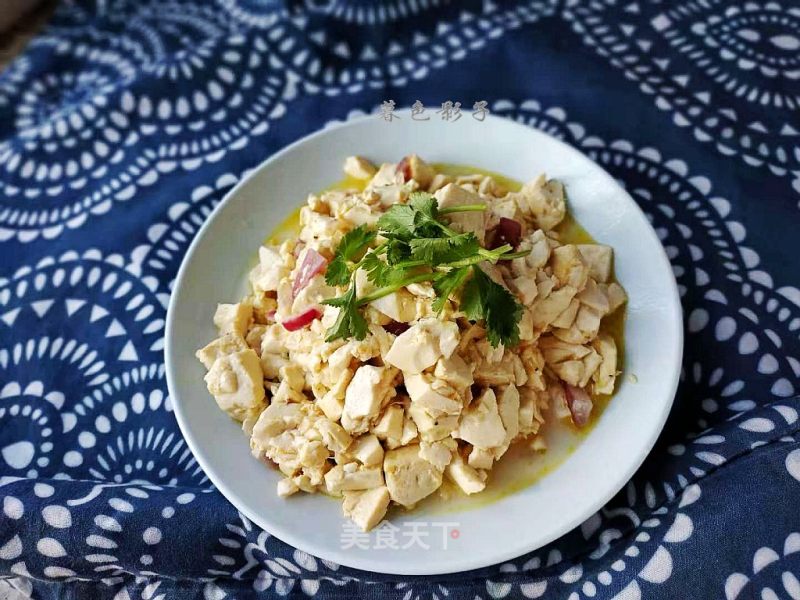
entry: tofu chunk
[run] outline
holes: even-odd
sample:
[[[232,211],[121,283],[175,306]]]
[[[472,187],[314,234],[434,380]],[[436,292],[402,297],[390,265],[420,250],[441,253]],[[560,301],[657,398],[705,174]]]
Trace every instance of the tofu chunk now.
[[[609,314],[614,312],[627,301],[627,296],[623,288],[614,281],[606,286],[600,286],[607,296],[609,301]]]
[[[460,414],[462,407],[461,400],[456,399],[456,392],[446,384],[442,385],[440,381],[432,378],[426,374],[405,374],[404,379],[405,386],[412,401],[411,406],[418,406],[423,408],[435,417],[442,414]]]
[[[611,279],[613,256],[613,249],[609,246],[601,244],[582,244],[577,246],[580,253],[588,267],[590,277],[599,282],[606,283]]]
[[[450,222],[452,229],[461,233],[473,232],[483,246],[485,240],[486,224],[486,212],[470,211],[450,214],[446,217]],[[436,191],[434,195],[438,202],[439,209],[465,205],[484,203],[479,195],[466,190],[453,182]]]
[[[196,356],[205,367],[210,370],[214,363],[219,357],[248,349],[248,345],[240,335],[233,333],[228,333],[214,340],[204,347],[196,352]]]
[[[444,470],[446,466],[450,463],[457,448],[457,442],[453,439],[449,437],[442,440],[429,443],[424,441],[420,442],[420,456],[438,468]]]
[[[439,488],[442,483],[443,471],[419,455],[420,445],[409,445],[386,452],[383,465],[387,487],[392,500],[409,509]]]
[[[566,205],[563,186],[558,180],[546,180],[544,176],[540,176],[535,180],[523,186],[518,197],[521,210],[524,214],[531,216],[539,228],[546,231],[553,229],[566,217]]]
[[[602,332],[592,343],[593,348],[597,351],[600,356],[602,361],[597,370],[593,375],[594,383],[594,392],[598,394],[613,394],[617,372],[617,350],[615,340],[609,335]]]
[[[386,408],[383,414],[374,426],[369,430],[381,440],[394,439],[398,440],[402,437],[404,418],[404,410],[402,406],[396,404],[392,404]]]
[[[259,248],[259,264],[250,272],[249,279],[251,286],[254,292],[259,293],[277,291],[282,278],[288,276],[289,269],[285,267],[284,262],[277,247],[269,246],[263,246]]]
[[[359,466],[355,463],[349,463],[344,465],[337,465],[327,472],[324,477],[326,489],[328,493],[336,495],[344,491],[363,490],[379,487],[384,485],[384,480],[383,473],[380,467],[373,467]]]
[[[504,442],[506,434],[498,409],[495,393],[492,389],[486,389],[483,394],[468,407],[462,411],[461,419],[457,428],[452,434],[456,439],[461,439],[475,446],[486,448],[498,446]]]
[[[409,322],[416,318],[416,303],[412,295],[403,289],[373,301],[369,304],[383,314],[395,321],[405,323]]]
[[[418,182],[420,188],[427,188],[432,181],[436,173],[433,168],[416,154],[412,154],[404,157],[398,165],[398,170],[404,173],[406,179],[412,179]]]
[[[498,410],[505,432],[505,437],[500,447],[495,452],[496,458],[500,458],[508,448],[513,440],[518,434],[520,430],[519,422],[520,400],[520,395],[515,385],[508,385],[500,393],[497,399]]]
[[[344,406],[341,421],[345,429],[352,433],[366,432],[369,428],[370,420],[377,417],[384,402],[395,392],[391,384],[395,374],[394,370],[388,367],[379,367],[368,365],[362,365],[355,373],[346,390]]]
[[[464,493],[469,495],[480,492],[485,488],[486,484],[485,480],[476,469],[463,462],[462,458],[456,455],[451,463],[447,466],[446,471],[448,476]]]
[[[234,304],[218,304],[213,320],[219,331],[220,335],[231,333],[235,334],[241,337],[245,337],[252,315],[253,308],[250,303],[244,302]]]
[[[214,397],[220,408],[235,419],[242,421],[246,416],[248,411],[256,407],[264,401],[265,395],[262,372],[258,355],[250,348],[219,357],[205,376],[205,380],[209,391]]]
[[[570,286],[565,286],[549,294],[547,297],[536,300],[531,308],[534,326],[539,330],[543,330],[568,308],[572,300],[577,293],[577,289]]]
[[[387,486],[382,486],[364,491],[344,491],[343,509],[344,515],[352,520],[364,531],[369,531],[381,522],[386,512],[390,502],[390,495]]]
[[[553,270],[553,274],[558,278],[562,285],[569,286],[579,291],[583,289],[586,284],[589,274],[589,270],[583,259],[578,247],[571,244],[556,247],[552,252],[551,263]]]
[[[602,315],[607,315],[610,311],[610,305],[608,297],[601,289],[595,281],[596,280],[590,278],[585,287],[577,296],[577,300],[581,303],[594,309]],[[567,326],[568,328],[571,324]]]
[[[416,374],[434,365],[441,356],[449,357],[457,347],[459,334],[458,325],[452,321],[441,321],[435,318],[426,318],[415,324],[396,338],[384,359],[387,363],[400,369],[405,373]]]
[[[361,436],[352,442],[352,444],[347,449],[347,453],[355,458],[363,464],[368,466],[381,464],[384,457],[384,451],[377,437],[373,434]]]
[[[472,369],[458,354],[454,353],[448,358],[441,358],[437,361],[434,373],[436,378],[447,383],[456,390],[462,390],[472,385],[473,382]]]
[[[468,457],[468,464],[475,469],[481,469],[488,470],[493,466],[495,455],[490,449],[485,448],[473,447]]]
[[[343,166],[343,170],[345,174],[356,179],[359,179],[363,180],[372,178],[375,174],[377,170],[375,166],[368,160],[360,156],[350,156],[346,158]]]

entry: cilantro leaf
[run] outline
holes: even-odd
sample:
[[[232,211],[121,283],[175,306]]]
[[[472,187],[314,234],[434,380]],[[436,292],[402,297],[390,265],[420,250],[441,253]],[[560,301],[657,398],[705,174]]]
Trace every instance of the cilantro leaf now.
[[[411,192],[408,204],[395,204],[380,217],[377,223],[379,229],[385,237],[398,239],[407,242],[416,237],[441,237],[443,225],[437,220],[438,214],[438,203],[432,195],[426,192]]]
[[[358,340],[363,340],[366,336],[368,328],[366,321],[358,309],[355,285],[351,285],[347,292],[341,296],[323,301],[324,304],[334,306],[339,308],[339,314],[336,321],[333,326],[328,329],[326,333],[326,342],[330,342],[340,338],[345,339],[352,337]]]
[[[350,281],[351,271],[347,261],[352,261],[376,238],[376,232],[362,225],[345,234],[337,247],[333,260],[328,265],[326,270],[325,279],[327,284],[332,286],[339,285],[345,285]]]
[[[453,262],[471,257],[477,254],[480,248],[478,240],[473,233],[464,233],[453,237],[435,238],[416,238],[410,241],[411,258],[424,261],[433,266],[444,263]]]
[[[364,258],[362,262],[362,266],[367,272],[367,279],[379,287],[385,287],[395,285],[402,282],[408,275],[408,270],[393,267],[380,259],[374,252],[370,252]]]
[[[466,314],[468,319],[475,321],[483,318],[489,341],[495,347],[502,343],[507,346],[515,346],[519,341],[519,330],[518,326],[522,313],[522,308],[510,292],[487,276],[478,266],[472,266],[473,276],[464,287],[461,297],[460,309]]]
[[[438,313],[441,313],[449,297],[454,294],[462,285],[470,274],[470,270],[467,266],[460,268],[454,268],[434,281],[433,286],[437,296],[432,305],[433,310]]]
[[[410,240],[414,235],[415,227],[414,223],[416,211],[409,205],[395,204],[388,209],[378,220],[377,225],[382,234],[386,237],[395,238],[406,241]]]

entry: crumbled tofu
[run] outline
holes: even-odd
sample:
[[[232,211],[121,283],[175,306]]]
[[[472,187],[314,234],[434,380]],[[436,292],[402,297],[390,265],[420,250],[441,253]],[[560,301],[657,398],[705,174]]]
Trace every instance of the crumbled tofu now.
[[[374,434],[361,436],[353,441],[352,445],[347,449],[347,453],[349,454],[365,465],[376,465],[382,462],[384,455],[384,451],[378,439]]]
[[[352,433],[364,432],[368,430],[372,418],[377,417],[384,402],[394,395],[395,391],[391,384],[395,374],[392,368],[363,365],[356,372],[346,389],[344,407],[341,419],[343,427]]]
[[[383,360],[409,374],[420,373],[429,367],[434,365],[440,356],[449,357],[458,345],[458,327],[453,321],[443,321],[433,318],[428,318],[418,322],[396,338]]]
[[[462,461],[461,456],[455,456],[452,462],[447,466],[446,471],[449,478],[466,494],[473,494],[481,491],[485,488],[486,483],[477,470]]]
[[[594,391],[598,394],[612,394],[614,390],[615,382],[617,374],[617,349],[613,338],[609,334],[601,333],[591,344],[601,357],[602,361],[594,375]]]
[[[534,326],[540,330],[545,328],[567,309],[577,292],[576,288],[570,286],[566,286],[551,293],[546,297],[538,299],[532,307],[532,314]]]
[[[614,281],[603,288],[608,298],[609,304],[609,313],[613,313],[627,301],[627,296],[623,288]]]
[[[349,156],[345,161],[343,168],[345,174],[356,179],[369,179],[373,177],[377,171],[376,167],[368,160],[360,156]]]
[[[506,433],[499,413],[495,394],[492,389],[486,389],[483,394],[468,407],[463,410],[458,427],[453,433],[453,437],[461,439],[475,446],[486,448],[498,446],[504,442]]]
[[[402,171],[407,179],[412,179],[418,183],[421,188],[425,188],[429,186],[436,174],[433,168],[416,154],[412,154],[403,158],[398,165],[398,170]]]
[[[493,466],[495,455],[490,449],[473,446],[468,458],[468,464],[475,469],[481,469],[488,470]]]
[[[247,411],[257,406],[265,400],[264,382],[258,357],[254,351],[248,348],[234,353],[221,356],[215,361],[205,377],[208,389],[215,399],[220,408],[234,418],[241,421],[246,415]]]
[[[543,175],[535,180],[525,185],[517,196],[521,211],[525,214],[530,215],[540,229],[547,231],[557,226],[566,216],[566,206],[563,187],[561,183],[555,180],[546,180]]]
[[[382,486],[364,491],[344,491],[343,514],[351,519],[364,531],[369,531],[382,521],[391,500],[387,486]]]
[[[601,244],[580,244],[577,247],[589,270],[589,275],[596,281],[605,283],[610,280],[612,271],[613,249],[609,246]]]
[[[412,295],[403,289],[393,293],[378,299],[371,302],[370,305],[393,320],[399,322],[406,323],[415,319],[416,315],[416,304]]]
[[[340,496],[345,516],[367,531],[379,524],[393,504],[411,508],[438,489],[443,497],[458,488],[467,495],[484,491],[491,471],[515,443],[544,452],[550,419],[563,419],[582,427],[592,405],[591,394],[612,394],[618,374],[618,348],[605,318],[627,302],[625,291],[613,279],[613,251],[608,245],[574,242],[570,228],[556,228],[566,217],[564,186],[542,176],[511,193],[493,177],[478,173],[449,176],[412,153],[396,163],[373,164],[361,156],[349,156],[342,166],[350,184],[309,195],[299,212],[299,232],[277,245],[267,244],[258,249],[258,264],[248,273],[250,291],[236,304],[220,304],[212,319],[221,333],[195,355],[207,369],[206,382],[219,407],[240,422],[254,457],[276,468],[282,476],[275,492],[283,498],[301,492]],[[489,342],[491,318],[472,322],[467,317],[461,287],[434,310],[439,293],[433,281],[418,281],[357,307],[366,328],[364,335],[335,338],[328,333],[342,315],[339,307],[325,302],[346,293],[348,285],[328,286],[325,274],[345,235],[361,225],[373,228],[391,206],[407,204],[412,193],[426,191],[435,197],[441,210],[472,204],[484,209],[443,213],[442,218],[454,231],[473,233],[485,248],[487,240],[512,242],[520,258],[476,264],[491,281],[507,290],[520,305],[519,344],[494,346]],[[360,266],[352,276],[357,299],[374,292],[378,287]],[[380,234],[369,247],[381,246],[385,239]],[[445,475],[452,484],[441,488]]]
[[[387,407],[383,414],[374,426],[369,430],[381,440],[392,439],[400,439],[403,433],[404,411],[402,406],[394,404]]]
[[[291,479],[286,478],[280,480],[277,485],[277,494],[281,497],[286,497],[290,496],[299,491],[298,485]]]
[[[344,491],[363,490],[379,487],[384,485],[384,480],[383,473],[380,467],[357,466],[356,463],[349,463],[344,465],[338,465],[334,467],[325,474],[324,478],[327,491],[331,494],[338,494]]]
[[[578,294],[576,298],[580,303],[590,307],[597,311],[602,315],[607,315],[610,311],[610,307],[609,298],[597,284],[594,279],[589,279],[584,289]],[[558,327],[568,327],[572,324],[565,325],[557,324]]]
[[[471,232],[475,234],[482,245],[485,241],[486,223],[486,212],[470,211],[468,212],[459,212],[448,215],[452,229],[461,233]],[[436,191],[434,195],[438,202],[439,209],[465,205],[480,204],[484,203],[480,196],[467,190],[457,184],[451,183]]]
[[[520,400],[520,395],[516,386],[512,384],[508,384],[502,391],[497,398],[497,405],[502,424],[505,430],[505,437],[499,449],[495,453],[495,457],[500,458],[505,452],[518,434],[520,430],[519,422]]]
[[[383,466],[385,474],[386,484],[392,500],[407,508],[411,508],[421,500],[428,496],[441,486],[443,471],[419,455],[419,445],[409,445],[386,452]]]
[[[460,414],[462,405],[455,391],[447,385],[437,385],[441,380],[432,379],[426,374],[404,374],[404,378],[406,389],[412,401],[411,406],[420,406],[433,415],[448,414]]]
[[[445,382],[456,390],[462,390],[473,384],[472,368],[458,354],[454,353],[448,358],[441,358],[437,361],[434,374],[436,378]]]
[[[420,446],[419,455],[442,471],[451,461],[454,453],[457,449],[457,445],[454,439],[449,437],[440,441],[430,442],[421,441]]]
[[[235,304],[218,304],[213,320],[221,335],[232,333],[242,337],[246,335],[247,329],[251,319],[253,307],[248,301]]]
[[[320,435],[325,446],[333,452],[344,452],[347,448],[351,446],[353,442],[351,437],[347,431],[336,422],[326,418],[322,419],[317,419],[315,426]]]
[[[558,247],[553,250],[551,260],[554,275],[558,278],[562,285],[570,286],[578,291],[582,290],[585,285],[589,275],[589,270],[585,263],[577,246],[571,244]]]
[[[207,346],[197,351],[195,355],[205,367],[206,369],[210,369],[214,363],[219,357],[241,351],[247,350],[248,346],[239,334],[231,333],[227,333],[209,343]]]
[[[280,281],[288,275],[289,270],[285,265],[278,248],[271,246],[262,246],[259,250],[259,264],[250,272],[249,279],[252,289],[256,292],[272,292],[277,291]]]

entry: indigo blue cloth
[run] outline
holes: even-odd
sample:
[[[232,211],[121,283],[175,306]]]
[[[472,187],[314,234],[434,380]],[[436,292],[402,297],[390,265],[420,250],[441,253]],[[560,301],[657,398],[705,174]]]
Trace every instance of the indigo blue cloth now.
[[[61,2],[51,23],[0,76],[0,571],[0,597],[153,599],[278,597],[422,599],[435,598],[800,599],[800,400],[800,265],[797,261],[800,184],[800,11],[792,1],[632,0],[305,0],[77,0]],[[623,183],[650,218],[671,259],[683,301],[687,336],[682,383],[668,424],[646,464],[609,504],[568,535],[533,554],[476,572],[433,578],[390,577],[339,567],[293,549],[249,523],[210,485],[179,433],[167,394],[162,355],[165,311],[175,273],[189,242],[215,204],[247,170],[295,139],[334,121],[374,111],[389,98],[402,108],[420,100],[432,113],[447,101],[460,102],[467,113],[481,99],[495,113],[547,131],[584,151]]]

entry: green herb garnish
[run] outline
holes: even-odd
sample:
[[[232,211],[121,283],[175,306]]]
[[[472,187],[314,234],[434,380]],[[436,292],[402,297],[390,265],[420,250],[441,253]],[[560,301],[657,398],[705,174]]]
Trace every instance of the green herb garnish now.
[[[519,342],[518,324],[523,310],[512,294],[485,274],[477,265],[484,261],[495,262],[526,256],[528,252],[512,252],[513,248],[508,244],[492,250],[481,247],[475,234],[454,232],[439,218],[444,214],[485,210],[485,204],[457,206],[439,210],[437,200],[428,192],[412,192],[407,204],[395,204],[379,218],[376,231],[363,226],[358,227],[343,237],[326,272],[326,282],[330,285],[349,286],[344,294],[323,303],[340,308],[336,323],[328,330],[326,341],[353,337],[361,341],[367,334],[367,325],[359,307],[414,283],[430,280],[437,295],[432,306],[440,314],[450,296],[460,296],[461,309],[471,321],[483,320],[491,344],[512,346]],[[364,269],[369,281],[379,287],[359,299],[356,294],[355,275],[358,269]],[[384,239],[376,248],[368,249],[379,234]]]

